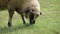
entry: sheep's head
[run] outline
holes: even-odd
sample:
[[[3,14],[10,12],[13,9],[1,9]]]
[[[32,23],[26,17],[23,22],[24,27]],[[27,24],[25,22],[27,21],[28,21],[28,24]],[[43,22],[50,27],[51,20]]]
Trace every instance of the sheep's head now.
[[[35,19],[41,14],[42,14],[39,10],[35,9],[31,9],[30,13],[34,15],[34,19]]]
[[[35,9],[31,9],[30,12],[30,16],[32,19],[32,24],[34,20],[35,22],[36,17],[37,19],[39,15],[42,15],[42,12],[38,11],[40,10]],[[31,15],[32,15],[32,16],[31,17]]]

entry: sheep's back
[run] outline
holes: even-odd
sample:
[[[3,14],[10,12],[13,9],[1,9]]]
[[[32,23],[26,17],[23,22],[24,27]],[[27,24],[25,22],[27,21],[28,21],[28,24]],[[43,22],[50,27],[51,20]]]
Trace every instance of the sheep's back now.
[[[8,0],[0,0],[0,10],[6,9],[8,2]]]
[[[34,7],[38,7],[39,9],[40,6],[38,2],[38,0],[11,0],[9,4],[10,7],[16,7],[20,9],[26,9],[28,7],[33,8]]]

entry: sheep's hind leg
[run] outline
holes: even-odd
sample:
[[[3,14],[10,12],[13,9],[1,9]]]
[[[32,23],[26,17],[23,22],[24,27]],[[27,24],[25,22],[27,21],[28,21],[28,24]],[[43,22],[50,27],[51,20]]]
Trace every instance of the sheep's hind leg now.
[[[9,14],[9,16],[8,27],[9,27],[13,26],[11,25],[12,21],[13,13],[14,15],[14,10],[12,10],[12,8],[8,10]]]

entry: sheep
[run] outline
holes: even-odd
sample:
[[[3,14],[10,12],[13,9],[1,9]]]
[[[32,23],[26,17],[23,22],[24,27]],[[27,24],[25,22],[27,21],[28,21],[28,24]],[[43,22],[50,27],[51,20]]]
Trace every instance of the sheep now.
[[[30,24],[35,24],[35,19],[41,14],[42,14],[40,10],[40,5],[38,1],[39,0],[9,0],[8,4],[7,5],[6,4],[9,15],[8,23],[8,27],[9,27],[13,26],[11,25],[12,21],[12,18],[15,10],[18,14],[22,15],[21,16],[23,21],[23,24],[26,24],[26,18],[29,18]]]

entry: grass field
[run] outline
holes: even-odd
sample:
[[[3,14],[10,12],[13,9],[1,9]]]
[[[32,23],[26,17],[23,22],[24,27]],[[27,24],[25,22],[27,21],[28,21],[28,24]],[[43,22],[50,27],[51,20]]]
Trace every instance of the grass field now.
[[[14,16],[13,17],[12,27],[10,28],[9,29],[7,25],[8,21],[8,14],[7,10],[1,11],[0,12],[0,34],[60,34],[60,0],[39,0],[40,2],[41,8],[41,12],[42,10],[45,14],[43,17],[42,15],[37,18],[36,23],[35,25],[29,25],[29,24],[28,22],[27,26],[23,25],[22,20],[20,16],[20,15],[15,12]]]

